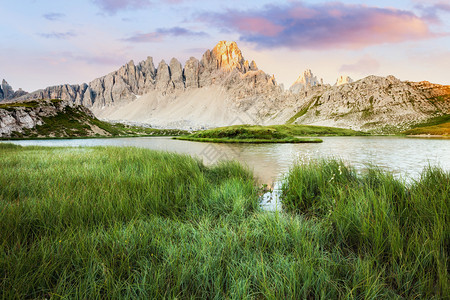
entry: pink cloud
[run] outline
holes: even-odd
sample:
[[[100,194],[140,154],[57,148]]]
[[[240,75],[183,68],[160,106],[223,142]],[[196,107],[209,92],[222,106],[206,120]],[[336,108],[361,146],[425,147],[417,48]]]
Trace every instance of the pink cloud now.
[[[293,49],[363,48],[368,46],[389,43],[398,43],[406,41],[429,39],[443,35],[431,31],[426,18],[422,18],[409,11],[387,8],[381,8],[362,5],[351,5],[337,2],[325,4],[309,5],[299,2],[293,2],[285,6],[267,6],[262,9],[245,11],[229,10],[222,13],[215,13],[203,14],[201,19],[226,31],[234,31],[240,34],[240,39],[266,48],[287,47]]]
[[[239,30],[244,31],[248,31],[257,33],[262,35],[269,36],[274,36],[280,33],[283,29],[283,27],[263,18],[253,17],[243,18],[236,20],[236,26]]]

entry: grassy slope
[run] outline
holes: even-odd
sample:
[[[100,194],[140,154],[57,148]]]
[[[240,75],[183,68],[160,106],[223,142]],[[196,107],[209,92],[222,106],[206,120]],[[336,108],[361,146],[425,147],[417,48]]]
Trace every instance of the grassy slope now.
[[[184,136],[178,139],[180,139],[215,142],[232,142],[236,143],[241,142],[320,142],[320,139],[313,139],[297,138],[300,136],[331,136],[329,135],[344,136],[363,135],[363,133],[347,129],[329,127],[302,125],[272,125],[268,126],[250,125],[235,125],[233,126],[223,127],[196,132],[188,136]]]
[[[316,96],[318,97],[313,97],[310,102],[305,105],[294,115],[285,123],[288,125],[289,125],[293,123],[299,118],[307,113],[312,104],[316,102],[320,99],[321,96]]]
[[[121,298],[125,297],[154,298],[328,298],[444,298],[448,293],[448,241],[449,215],[448,199],[450,174],[431,169],[409,189],[391,177],[373,171],[367,176],[358,178],[353,171],[337,163],[294,168],[288,179],[289,189],[285,188],[287,214],[264,213],[257,209],[258,193],[250,173],[237,164],[230,162],[208,168],[190,157],[133,148],[60,148],[22,147],[0,143],[0,298]]]
[[[408,130],[403,132],[404,134],[411,135],[425,135],[423,134],[450,136],[450,115],[444,115],[437,117],[433,118],[421,124],[417,124],[412,128]]]
[[[92,136],[92,128],[97,127],[104,131],[106,136],[154,136],[175,135],[186,134],[187,132],[182,130],[160,129],[147,128],[120,124],[113,124],[99,120],[88,115],[78,108],[67,106],[63,111],[54,116],[48,117],[42,117],[44,124],[31,129],[25,129],[23,133],[17,132],[13,133],[12,138],[27,138],[50,137],[83,137]],[[17,107],[33,108],[43,104],[37,101],[29,101],[31,102],[17,103],[0,104],[0,108],[9,110],[13,110]],[[62,100],[51,100],[52,105],[57,105]],[[99,133],[94,136],[102,136]]]

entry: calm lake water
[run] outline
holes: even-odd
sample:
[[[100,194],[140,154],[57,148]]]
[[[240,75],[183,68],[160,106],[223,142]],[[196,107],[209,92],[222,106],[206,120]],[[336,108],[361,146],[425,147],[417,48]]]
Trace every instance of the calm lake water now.
[[[65,140],[35,140],[7,141],[12,143],[21,145],[58,146],[82,147],[87,146],[128,146],[183,153],[198,157],[206,164],[212,164],[221,159],[235,159],[246,165],[253,170],[260,182],[271,185],[285,174],[295,161],[328,157],[340,158],[359,169],[364,169],[369,164],[375,165],[392,172],[401,178],[417,178],[421,171],[428,165],[437,165],[450,172],[450,139],[405,138],[401,137],[326,137],[322,138],[324,142],[319,144],[219,144],[194,142],[174,140],[169,137],[141,137],[136,138],[81,139]]]

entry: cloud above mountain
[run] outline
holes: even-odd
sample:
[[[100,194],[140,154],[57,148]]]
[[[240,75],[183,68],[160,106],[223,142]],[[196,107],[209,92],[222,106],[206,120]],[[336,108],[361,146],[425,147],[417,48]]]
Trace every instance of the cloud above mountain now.
[[[202,31],[193,31],[185,28],[179,27],[173,27],[169,28],[159,28],[155,31],[146,33],[138,33],[122,40],[135,43],[140,43],[159,42],[164,40],[167,36],[178,37],[186,36],[191,37],[205,37],[209,35]]]
[[[49,12],[51,13],[47,13],[43,15],[44,18],[50,21],[57,21],[65,17],[65,14],[61,13]]]
[[[383,8],[334,2],[311,5],[300,2],[292,2],[283,6],[269,5],[259,9],[245,10],[229,9],[219,13],[204,13],[200,15],[199,19],[226,32],[237,32],[240,36],[240,40],[254,43],[260,47],[269,48],[286,47],[292,49],[328,49],[333,48],[356,49],[374,45],[427,39],[439,36],[440,35],[431,31],[426,18],[422,18],[410,11],[391,8]]]
[[[148,0],[92,0],[95,4],[99,6],[102,10],[109,14],[116,14],[118,11],[130,9],[140,9],[149,7],[152,3]]]
[[[39,33],[40,36],[49,39],[56,39],[63,40],[78,36],[77,35],[77,34],[72,31],[61,32],[57,32],[53,31],[55,32],[43,33]]]

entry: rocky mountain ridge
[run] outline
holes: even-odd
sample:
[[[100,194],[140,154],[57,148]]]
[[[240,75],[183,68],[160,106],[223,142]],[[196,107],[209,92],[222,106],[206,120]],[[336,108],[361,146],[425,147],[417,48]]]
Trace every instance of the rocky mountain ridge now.
[[[369,130],[385,126],[406,127],[410,124],[421,121],[436,115],[449,114],[449,103],[450,87],[426,83],[403,82],[392,76],[385,77],[369,76],[353,83],[350,77],[339,76],[335,86],[324,84],[309,69],[302,73],[290,89],[286,91],[277,83],[274,77],[258,69],[254,60],[250,63],[244,59],[241,51],[235,42],[221,41],[212,49],[205,52],[200,60],[192,57],[183,65],[174,57],[168,64],[163,60],[155,67],[151,57],[137,64],[131,61],[116,71],[94,80],[87,84],[54,86],[22,96],[17,101],[58,98],[77,104],[81,104],[91,109],[97,117],[107,120],[144,123],[162,127],[191,129],[239,124],[272,124],[297,123],[312,124]]]
[[[294,123],[300,123],[320,125],[329,125],[339,127],[348,127],[363,130],[376,130],[390,126],[396,127],[400,130],[404,130],[410,125],[423,121],[431,117],[450,113],[450,86],[428,84],[424,82],[416,83],[401,81],[393,76],[382,77],[376,76],[369,76],[355,82],[332,87],[328,89],[314,92],[308,97],[305,102],[308,108],[303,115],[296,119]],[[433,101],[433,97],[442,97],[441,101]]]
[[[0,86],[0,101],[5,100],[11,100],[22,96],[27,94],[28,93],[24,91],[20,88],[16,91],[14,91],[12,87],[8,83],[4,78]]]
[[[162,96],[190,89],[208,86],[228,79],[231,84],[237,76],[250,73],[258,78],[258,83],[276,85],[274,78],[258,70],[254,60],[250,63],[242,58],[242,54],[236,43],[222,41],[215,46],[212,51],[208,50],[204,53],[200,61],[192,56],[186,63],[184,68],[176,58],[172,58],[168,65],[163,59],[155,69],[152,56],[136,65],[131,61],[118,70],[107,75],[96,79],[87,84],[75,85],[68,84],[49,87],[34,92],[17,99],[19,101],[41,99],[59,99],[72,101],[76,104],[80,104],[92,108],[100,108],[134,100],[139,96],[157,90]]]

